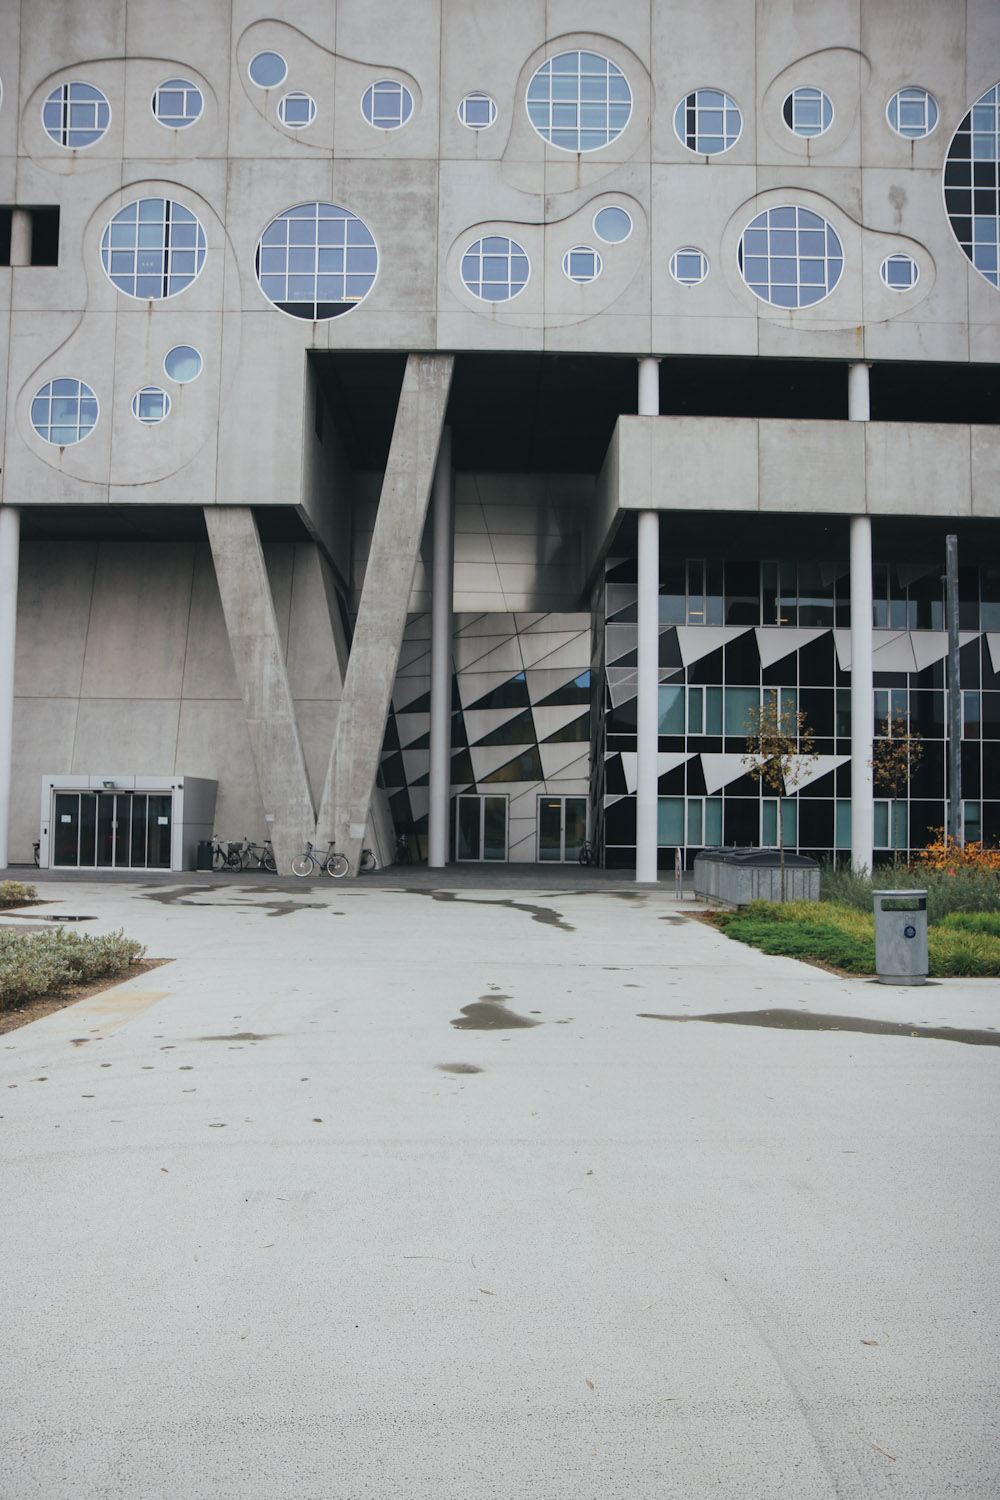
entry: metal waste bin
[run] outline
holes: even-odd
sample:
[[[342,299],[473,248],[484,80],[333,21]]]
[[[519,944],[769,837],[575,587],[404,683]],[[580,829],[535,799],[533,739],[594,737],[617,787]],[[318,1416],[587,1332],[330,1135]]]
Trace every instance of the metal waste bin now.
[[[926,890],[905,889],[873,891],[877,977],[879,982],[888,984],[919,985],[926,983],[928,969],[928,950]]]
[[[211,871],[213,867],[213,845],[212,840],[198,840],[196,851],[196,871]]]
[[[781,901],[781,857],[778,849],[722,847],[700,851],[694,862],[694,883],[696,897],[736,909],[757,899]],[[820,893],[820,868],[815,858],[787,852],[785,858],[785,900],[818,900]]]

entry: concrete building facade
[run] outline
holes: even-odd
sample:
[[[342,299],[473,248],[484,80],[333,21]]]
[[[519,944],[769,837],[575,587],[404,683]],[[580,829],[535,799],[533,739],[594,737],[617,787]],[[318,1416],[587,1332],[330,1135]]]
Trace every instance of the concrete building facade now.
[[[300,0],[264,8],[254,0],[9,0],[0,7],[0,405],[0,860],[69,864],[182,867],[196,832],[272,839],[282,868],[310,841],[391,860],[399,833],[430,862],[575,859],[583,840],[642,879],[712,843],[787,842],[865,864],[944,825],[953,789],[968,837],[1000,838],[1000,11],[992,0],[860,0],[806,8],[792,0],[626,0],[618,7],[519,0],[502,13],[478,0]],[[743,768],[747,715],[768,700],[808,719],[818,750],[795,794],[780,805]],[[873,781],[873,742],[892,719],[920,732],[925,753],[903,796]],[[944,547],[952,534],[959,553],[959,674],[950,679]],[[959,694],[963,730],[949,759],[948,687]]]

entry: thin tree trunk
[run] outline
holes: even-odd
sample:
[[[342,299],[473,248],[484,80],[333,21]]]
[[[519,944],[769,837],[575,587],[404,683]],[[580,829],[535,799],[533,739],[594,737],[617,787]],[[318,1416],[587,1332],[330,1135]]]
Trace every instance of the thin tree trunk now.
[[[786,888],[785,855],[783,827],[783,797],[780,793],[777,799],[777,811],[780,858],[780,899],[783,904],[786,899]]]

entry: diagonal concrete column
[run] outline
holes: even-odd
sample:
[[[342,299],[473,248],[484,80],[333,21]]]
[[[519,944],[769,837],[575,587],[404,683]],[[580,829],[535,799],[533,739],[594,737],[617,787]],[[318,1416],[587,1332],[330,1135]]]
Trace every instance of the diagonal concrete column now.
[[[324,841],[329,831],[356,874],[373,789],[438,454],[454,363],[453,356],[410,354],[407,361],[349,657],[337,729],[316,832]]]
[[[205,518],[235,668],[245,704],[247,725],[262,798],[279,869],[287,873],[291,859],[301,852],[313,834],[315,816],[268,576],[255,520],[250,507],[205,506]]]

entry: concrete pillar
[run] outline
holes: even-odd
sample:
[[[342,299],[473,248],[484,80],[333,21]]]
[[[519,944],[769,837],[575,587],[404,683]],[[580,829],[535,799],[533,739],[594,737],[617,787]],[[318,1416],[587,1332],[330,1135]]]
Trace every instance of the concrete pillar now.
[[[637,780],[636,803],[636,882],[653,882],[657,880],[658,788],[658,733],[659,549],[659,513],[655,510],[642,510],[637,518],[638,605],[637,610]],[[638,415],[659,416],[659,360],[648,357],[639,361]]]
[[[291,860],[305,849],[306,841],[314,837],[315,814],[267,572],[254,515],[249,507],[209,505],[204,512],[235,669],[243,697],[252,752],[279,871],[287,873]]]
[[[859,873],[873,869],[874,832],[873,735],[873,593],[871,526],[869,515],[852,516],[850,526],[851,669],[851,867]],[[870,416],[869,365],[857,362],[849,368],[848,403],[850,421],[868,421]]]
[[[0,869],[7,867],[9,856],[9,824],[11,800],[11,787],[16,628],[19,552],[19,509],[8,505],[0,505]]]
[[[14,208],[11,217],[10,262],[11,267],[32,265],[32,217],[29,210]]]
[[[434,482],[433,509],[433,546],[429,801],[428,840],[428,864],[430,868],[444,868],[448,860],[449,809],[451,746],[454,491],[451,464],[451,430],[445,426],[442,436]]]
[[[454,363],[453,355],[408,355],[369,554],[320,815],[320,826],[331,827],[338,849],[348,857],[353,875],[357,871],[417,562],[439,450]]]

